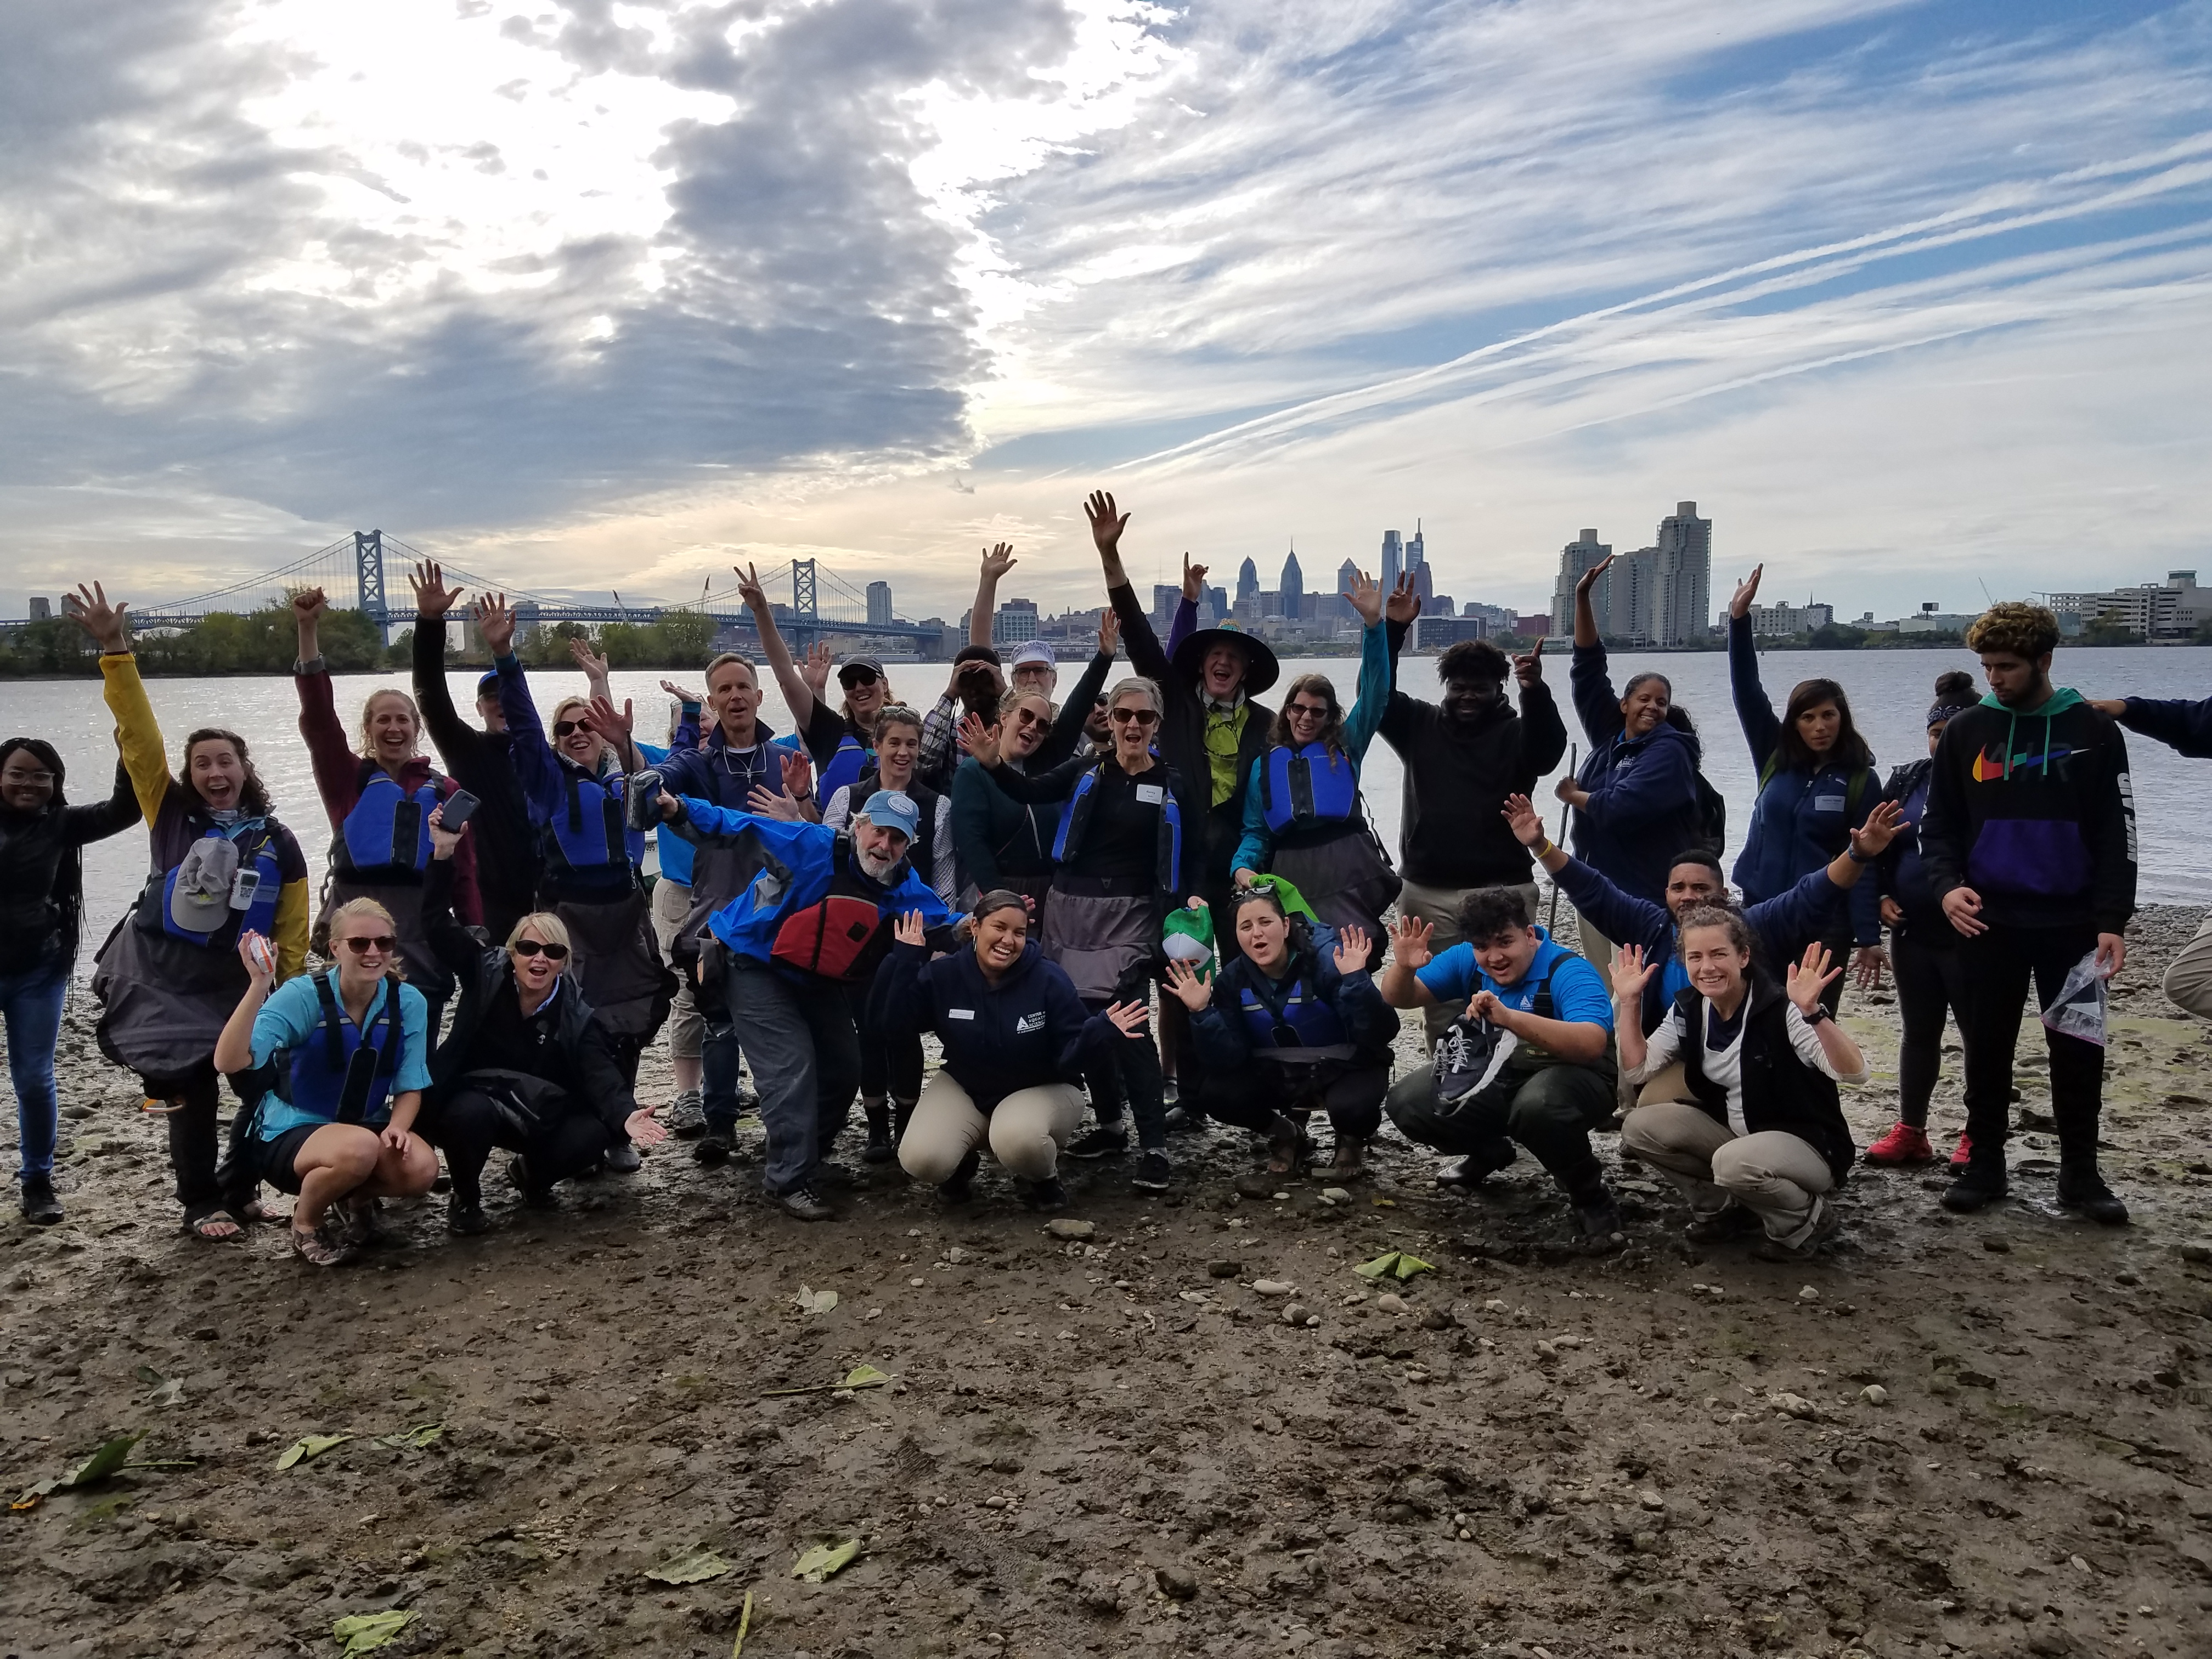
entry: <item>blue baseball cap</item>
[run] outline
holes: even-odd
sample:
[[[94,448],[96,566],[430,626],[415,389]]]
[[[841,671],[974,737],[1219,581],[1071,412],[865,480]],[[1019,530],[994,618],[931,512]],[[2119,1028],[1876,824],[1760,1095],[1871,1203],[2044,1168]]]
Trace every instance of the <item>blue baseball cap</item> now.
[[[489,692],[496,691],[501,676],[495,669],[483,674],[477,682],[477,695],[480,697]]]
[[[920,816],[919,808],[912,797],[902,791],[879,789],[869,798],[861,812],[877,827],[894,829],[902,834],[910,846],[918,835]]]

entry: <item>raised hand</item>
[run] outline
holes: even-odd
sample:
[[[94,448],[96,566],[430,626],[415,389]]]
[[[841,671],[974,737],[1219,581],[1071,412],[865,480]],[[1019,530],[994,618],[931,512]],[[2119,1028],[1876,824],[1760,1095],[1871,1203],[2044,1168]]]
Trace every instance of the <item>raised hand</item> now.
[[[103,586],[96,580],[89,589],[81,584],[75,593],[63,595],[64,613],[84,629],[106,654],[119,654],[130,652],[127,601],[118,599],[111,605],[105,594]]]
[[[1539,636],[1534,648],[1529,653],[1514,657],[1511,660],[1516,683],[1525,690],[1540,682],[1542,678],[1542,653],[1548,636]]]
[[[596,687],[606,684],[609,670],[608,659],[603,654],[595,653],[591,641],[584,636],[574,636],[567,641],[573,659]]]
[[[465,831],[466,825],[460,830],[447,830],[444,826],[444,806],[442,803],[430,813],[426,822],[427,829],[434,848],[433,860],[443,860],[450,859]]]
[[[1126,1037],[1135,1038],[1144,1035],[1149,1015],[1148,1006],[1141,1000],[1110,1005],[1104,1012],[1105,1018]]]
[[[755,785],[750,793],[746,810],[757,816],[789,822],[806,821],[800,802],[787,794],[771,792],[763,785]]]
[[[1578,599],[1586,597],[1600,578],[1619,556],[1615,554],[1609,555],[1583,573],[1577,580],[1575,591]]]
[[[487,592],[477,600],[473,608],[474,621],[480,636],[495,658],[511,655],[516,624],[514,615],[503,592]]]
[[[1111,657],[1118,652],[1121,629],[1118,614],[1109,604],[1103,611],[1098,630],[1098,653]]]
[[[733,572],[738,577],[738,591],[742,602],[756,613],[765,614],[770,611],[769,604],[754,566],[749,564],[743,567],[732,566]]]
[[[1202,1012],[1210,1005],[1212,992],[1211,981],[1188,961],[1175,959],[1169,963],[1166,979],[1167,988],[1193,1013]]]
[[[273,983],[276,965],[274,946],[270,940],[257,932],[247,930],[240,936],[236,947],[241,961],[247,969],[256,988],[265,994]]]
[[[834,656],[826,642],[818,641],[810,647],[799,668],[801,678],[817,702],[826,702],[826,690],[834,663]]]
[[[1901,805],[1895,800],[1881,801],[1871,810],[1864,824],[1848,832],[1852,847],[1861,861],[1869,861],[1881,854],[1905,824]]]
[[[1658,968],[1656,963],[1647,959],[1643,946],[1625,943],[1616,952],[1609,970],[1612,988],[1617,1005],[1638,1005],[1645,988]]]
[[[327,599],[325,591],[319,586],[308,586],[294,591],[290,598],[290,608],[297,625],[304,630],[309,630],[317,626],[327,609]]]
[[[1018,561],[1013,553],[1012,544],[1001,542],[982,552],[981,573],[984,581],[994,584],[1015,566]]]
[[[595,694],[588,704],[585,718],[591,729],[609,740],[619,744],[629,738],[634,726],[634,703],[626,698],[619,712],[616,709],[610,698],[601,694]]]
[[[1366,932],[1356,924],[1348,924],[1340,932],[1338,946],[1334,953],[1334,964],[1340,975],[1365,969],[1371,942]]]
[[[1195,604],[1202,602],[1205,580],[1210,567],[1204,563],[1193,564],[1187,550],[1182,556],[1182,571],[1181,591],[1183,599]]]
[[[1384,615],[1393,623],[1409,623],[1420,614],[1421,600],[1412,576],[1401,574],[1385,604]]]
[[[1103,558],[1117,556],[1120,538],[1130,520],[1131,514],[1119,513],[1114,498],[1110,493],[1097,490],[1085,501],[1085,510],[1091,526],[1095,546]]]
[[[979,714],[970,712],[963,717],[958,728],[958,733],[969,753],[987,768],[995,767],[1000,763],[999,725],[994,722],[987,726]]]
[[[410,580],[415,597],[418,625],[434,623],[442,619],[460,596],[459,590],[448,587],[443,583],[441,567],[434,561],[425,561],[416,564],[410,574]]]
[[[1356,574],[1352,586],[1342,594],[1361,617],[1366,625],[1372,626],[1382,615],[1385,599],[1379,584],[1364,570],[1358,570]]]
[[[1541,819],[1527,795],[1514,793],[1505,797],[1502,815],[1505,819],[1511,832],[1522,845],[1532,849],[1542,844],[1548,836]]]
[[[1431,925],[1410,915],[1401,914],[1393,927],[1390,934],[1392,959],[1401,967],[1409,971],[1415,971],[1428,965],[1432,959],[1431,946],[1433,929]]]
[[[659,683],[660,689],[681,704],[688,704],[696,706],[703,705],[704,699],[702,694],[664,678]]]
[[[1823,990],[1844,971],[1840,965],[1831,969],[1831,955],[1826,947],[1817,942],[1808,946],[1801,963],[1792,963],[1787,971],[1785,989],[1790,1000],[1796,1006],[1801,1015],[1808,1018],[1819,1005]]]
[[[1754,568],[1749,576],[1737,585],[1729,603],[1730,617],[1740,619],[1747,616],[1759,590],[1764,568],[1762,563]]]
[[[902,913],[894,924],[894,939],[897,944],[917,947],[923,947],[927,943],[924,917],[919,910]]]
[[[781,763],[781,774],[785,794],[795,802],[811,799],[813,793],[813,770],[810,757],[804,753],[785,753]]]

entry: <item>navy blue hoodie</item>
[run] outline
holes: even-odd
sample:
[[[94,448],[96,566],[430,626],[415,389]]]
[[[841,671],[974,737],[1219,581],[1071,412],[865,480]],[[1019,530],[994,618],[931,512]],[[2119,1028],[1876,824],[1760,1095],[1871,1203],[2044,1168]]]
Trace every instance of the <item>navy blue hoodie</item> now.
[[[1575,813],[1571,839],[1576,855],[1634,896],[1655,902],[1663,900],[1668,877],[1679,854],[1705,843],[1705,830],[1698,796],[1699,756],[1696,741],[1674,725],[1663,723],[1642,738],[1630,739],[1608,673],[1606,647],[1575,647],[1570,678],[1575,708],[1591,747],[1577,778],[1590,802]]]
[[[2212,699],[2193,702],[2179,701],[2159,701],[2131,696],[2124,700],[2125,712],[2118,717],[2121,726],[2167,744],[2188,758],[2212,758]]]
[[[1014,967],[994,986],[985,979],[971,945],[931,961],[927,946],[896,945],[879,972],[870,1012],[870,1024],[886,1039],[933,1030],[942,1043],[945,1067],[986,1115],[1008,1095],[1035,1086],[1080,1083],[1086,1049],[1121,1036],[1103,1014],[1089,1017],[1065,971],[1042,957],[1037,942],[1030,940]]]

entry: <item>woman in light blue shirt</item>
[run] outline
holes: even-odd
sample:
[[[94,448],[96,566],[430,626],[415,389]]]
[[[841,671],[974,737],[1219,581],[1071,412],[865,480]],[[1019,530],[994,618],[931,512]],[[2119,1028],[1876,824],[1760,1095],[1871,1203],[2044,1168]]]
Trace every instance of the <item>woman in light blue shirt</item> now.
[[[291,1224],[292,1247],[304,1260],[325,1267],[348,1261],[373,1237],[377,1198],[427,1193],[437,1175],[436,1154],[410,1130],[431,1076],[428,1066],[428,1006],[421,993],[402,981],[394,919],[376,900],[362,897],[341,906],[331,917],[331,947],[338,966],[293,979],[271,992],[276,961],[267,939],[250,933],[239,944],[252,982],[217,1042],[216,1063],[226,1073],[257,1072],[263,1091],[255,1107],[250,1151],[260,1178],[297,1197]]]

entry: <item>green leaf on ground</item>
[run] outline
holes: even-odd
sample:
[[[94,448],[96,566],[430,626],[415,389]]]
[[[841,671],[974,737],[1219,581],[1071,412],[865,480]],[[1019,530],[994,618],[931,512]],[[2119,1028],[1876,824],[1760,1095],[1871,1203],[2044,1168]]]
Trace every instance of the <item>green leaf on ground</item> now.
[[[763,1398],[787,1397],[820,1392],[836,1392],[881,1386],[894,1379],[890,1375],[865,1363],[853,1368],[844,1377],[835,1382],[769,1390],[763,1393]]]
[[[133,1376],[138,1381],[149,1386],[160,1385],[168,1380],[152,1367],[143,1364],[134,1368]]]
[[[803,1284],[800,1291],[794,1299],[801,1312],[808,1315],[825,1313],[833,1310],[838,1305],[839,1297],[835,1291],[815,1291]]]
[[[1407,1279],[1418,1273],[1436,1271],[1433,1265],[1406,1253],[1399,1253],[1393,1268],[1395,1277],[1401,1280]]]
[[[1390,1251],[1371,1261],[1356,1265],[1352,1270],[1357,1273],[1370,1279],[1379,1279],[1394,1271],[1399,1260],[1400,1252]]]
[[[431,1422],[416,1425],[404,1431],[377,1437],[373,1444],[397,1450],[424,1449],[439,1440],[446,1431],[442,1422]]]
[[[674,1586],[700,1583],[724,1577],[733,1570],[733,1565],[701,1545],[692,1546],[656,1566],[645,1571],[644,1577]]]
[[[104,1480],[125,1468],[130,1451],[146,1435],[144,1430],[127,1435],[112,1437],[59,1476],[47,1478],[33,1485],[9,1505],[12,1510],[23,1511],[35,1508],[43,1498],[57,1491],[82,1490]]]
[[[731,1659],[740,1659],[749,1628],[753,1606],[753,1593],[749,1589],[745,1595],[741,1613],[740,1623],[732,1652]]]
[[[861,1552],[861,1542],[856,1539],[833,1545],[817,1545],[801,1556],[793,1571],[793,1576],[814,1583],[820,1583],[850,1564]]]
[[[281,1473],[303,1462],[312,1460],[334,1447],[357,1437],[350,1434],[311,1435],[303,1437],[291,1444],[278,1458],[275,1468]]]
[[[361,1615],[349,1615],[337,1620],[332,1627],[332,1636],[343,1643],[342,1656],[349,1656],[371,1652],[389,1644],[417,1616],[414,1612],[396,1609]]]

